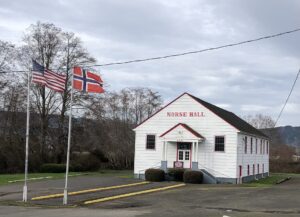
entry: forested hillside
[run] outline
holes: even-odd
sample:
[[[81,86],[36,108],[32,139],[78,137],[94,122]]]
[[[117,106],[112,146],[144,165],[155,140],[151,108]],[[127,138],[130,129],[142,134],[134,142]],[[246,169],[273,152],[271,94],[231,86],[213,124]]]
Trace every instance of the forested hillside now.
[[[271,145],[273,146],[288,145],[294,147],[298,149],[300,148],[300,127],[284,126],[286,127],[279,127],[266,129],[262,129],[263,132],[271,138]]]

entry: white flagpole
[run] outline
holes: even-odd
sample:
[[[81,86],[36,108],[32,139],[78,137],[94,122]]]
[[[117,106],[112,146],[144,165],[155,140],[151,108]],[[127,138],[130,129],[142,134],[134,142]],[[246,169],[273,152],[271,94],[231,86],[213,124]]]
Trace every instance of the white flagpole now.
[[[30,71],[28,71],[28,81],[27,86],[28,90],[27,97],[27,112],[26,129],[26,139],[25,156],[25,176],[24,180],[23,195],[23,202],[27,202],[27,192],[28,192],[27,188],[28,170],[28,165],[29,143],[29,127],[30,109]]]
[[[70,152],[71,140],[71,136],[72,118],[72,113],[73,95],[73,73],[72,71],[71,78],[71,92],[70,105],[69,120],[68,137],[67,155],[66,167],[65,182],[64,193],[63,204],[66,205],[67,205],[68,189],[68,178],[69,168]]]

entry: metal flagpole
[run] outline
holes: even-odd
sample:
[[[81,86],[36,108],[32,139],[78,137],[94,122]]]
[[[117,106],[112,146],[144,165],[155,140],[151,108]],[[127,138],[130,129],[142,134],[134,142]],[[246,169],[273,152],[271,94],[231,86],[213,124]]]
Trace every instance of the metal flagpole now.
[[[69,164],[70,154],[71,136],[72,118],[72,113],[73,95],[73,73],[72,71],[71,78],[71,92],[70,105],[69,120],[68,137],[67,155],[66,167],[65,182],[64,193],[63,204],[66,205],[67,205],[68,187],[68,182]]]
[[[28,152],[29,146],[29,127],[30,109],[30,71],[28,71],[28,81],[27,86],[28,90],[27,97],[27,112],[26,129],[26,139],[25,156],[25,176],[24,180],[23,195],[23,202],[27,202],[27,188],[28,170],[28,156],[29,150]]]

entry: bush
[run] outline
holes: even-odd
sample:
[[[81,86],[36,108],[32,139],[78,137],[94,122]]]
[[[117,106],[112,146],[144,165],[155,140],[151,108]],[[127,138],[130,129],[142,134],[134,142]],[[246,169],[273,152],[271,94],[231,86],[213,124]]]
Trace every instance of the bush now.
[[[189,183],[198,184],[202,183],[203,179],[203,173],[200,171],[194,171],[188,170],[184,172],[183,176],[183,180],[185,183]]]
[[[172,168],[168,169],[168,174],[172,180],[177,181],[183,181],[183,175],[185,171],[185,169],[183,168]]]
[[[62,173],[66,171],[66,165],[64,164],[58,164],[51,163],[47,164],[43,164],[40,168],[40,172],[45,173]]]
[[[147,169],[145,172],[145,178],[147,181],[160,182],[165,180],[165,172],[163,170],[159,169]]]
[[[87,153],[85,154],[76,154],[78,155],[73,154],[71,157],[70,164],[71,166],[70,171],[75,172],[94,171],[96,171],[100,169],[101,163],[99,159],[95,156],[93,154]]]

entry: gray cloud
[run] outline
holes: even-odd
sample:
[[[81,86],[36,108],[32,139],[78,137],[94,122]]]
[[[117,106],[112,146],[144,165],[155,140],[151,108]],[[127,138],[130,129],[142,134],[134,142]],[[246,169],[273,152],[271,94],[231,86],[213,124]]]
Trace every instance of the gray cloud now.
[[[75,0],[44,1],[32,0],[20,0],[10,1],[0,0],[0,39],[20,43],[23,31],[31,24],[39,20],[43,22],[51,22],[66,30],[75,32],[82,38],[89,51],[102,63],[139,58],[143,58],[205,48],[244,40],[300,27],[299,11],[300,7],[300,2],[295,0],[288,1],[272,0],[263,1],[255,0],[240,1],[236,0],[221,1],[197,0],[184,1],[176,0],[139,0],[125,1],[119,0],[103,1],[89,0],[85,1]],[[296,33],[278,38],[221,50],[160,61],[105,67],[99,69],[104,79],[109,85],[109,89],[114,90],[132,86],[145,86],[153,88],[161,93],[167,101],[186,91],[199,97],[233,111],[240,116],[260,112],[276,117],[280,110],[299,67],[300,45],[298,41],[300,33]],[[300,97],[300,84],[295,89],[290,102],[279,124],[299,125]]]

